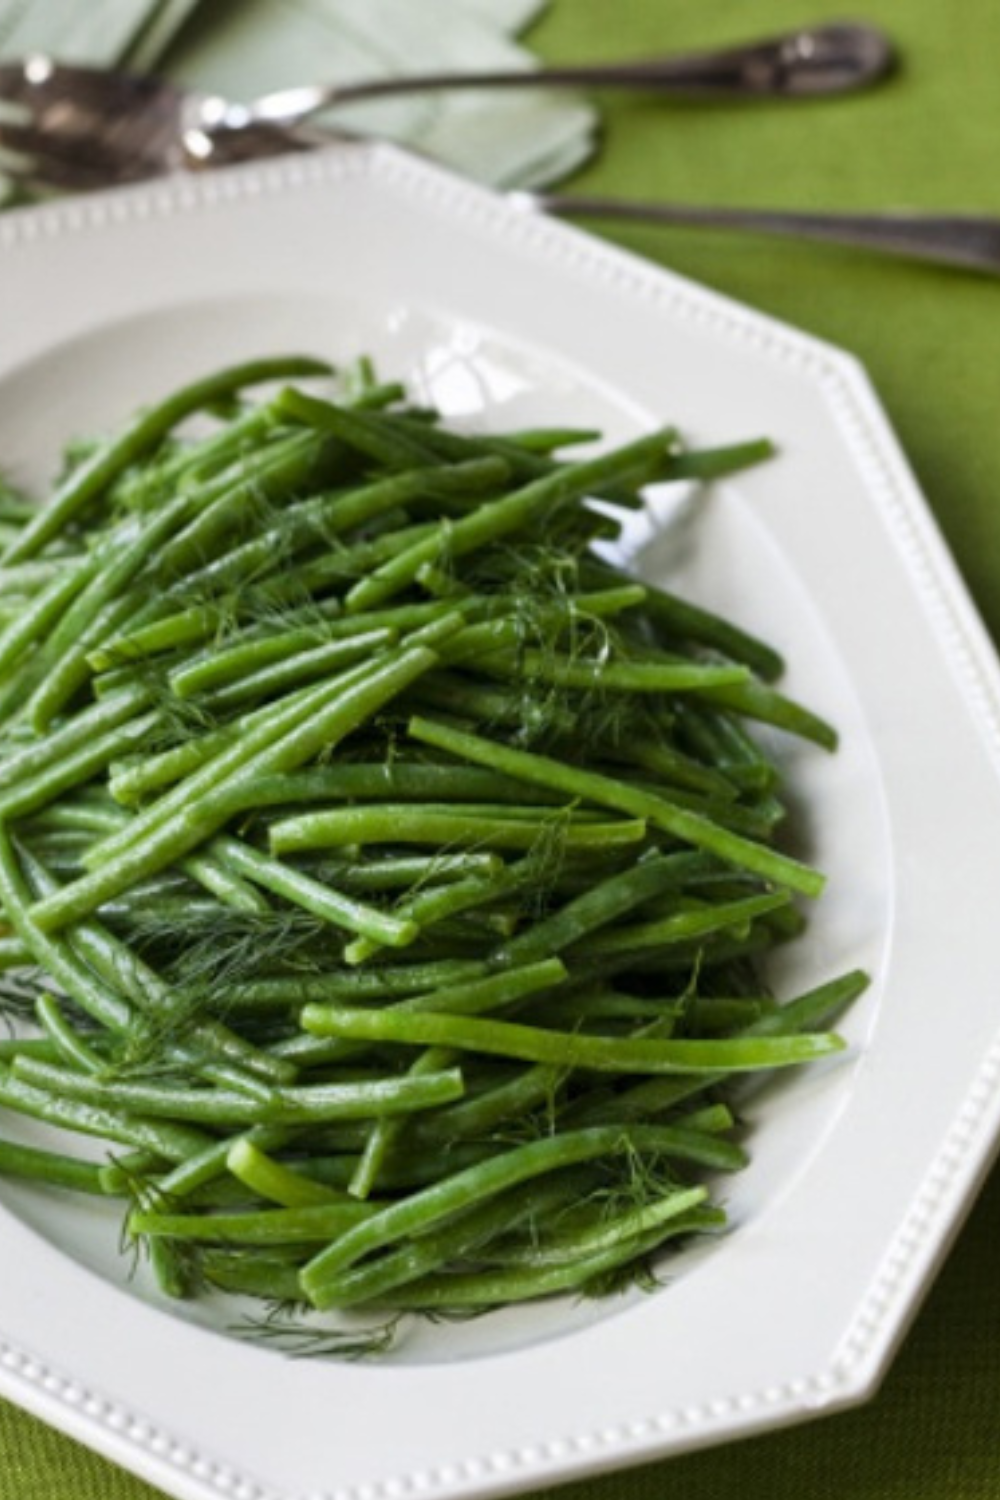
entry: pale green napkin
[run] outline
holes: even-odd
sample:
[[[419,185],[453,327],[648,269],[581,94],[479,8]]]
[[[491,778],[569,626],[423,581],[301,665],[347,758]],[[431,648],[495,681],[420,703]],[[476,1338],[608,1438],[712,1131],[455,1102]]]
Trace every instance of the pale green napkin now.
[[[0,56],[17,57],[36,52],[49,52],[68,61],[91,64],[119,64],[142,68],[152,65],[194,7],[197,0],[0,0]]]
[[[544,7],[544,0],[239,0],[42,0],[0,0],[0,54],[12,57],[43,50],[66,60],[160,71],[192,86],[240,99],[296,83],[355,79],[408,71],[532,67],[533,55],[514,40]],[[504,189],[540,186],[570,174],[592,152],[597,118],[592,107],[573,95],[527,90],[518,93],[457,91],[356,106],[330,117],[330,123],[402,143],[475,179]]]

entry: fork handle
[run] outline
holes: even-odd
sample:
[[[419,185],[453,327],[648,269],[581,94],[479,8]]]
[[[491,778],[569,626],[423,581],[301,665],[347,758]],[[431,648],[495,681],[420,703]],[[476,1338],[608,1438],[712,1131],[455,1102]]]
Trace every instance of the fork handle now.
[[[347,84],[306,86],[277,91],[247,105],[234,105],[212,98],[200,123],[205,130],[229,131],[264,122],[292,126],[335,106],[412,93],[472,88],[601,87],[694,97],[741,98],[837,94],[869,85],[885,75],[894,63],[893,47],[885,35],[874,28],[857,24],[835,24],[797,29],[789,33],[716,50],[607,64],[401,75]]]
[[[512,196],[524,205],[566,218],[603,218],[653,224],[741,230],[831,243],[1000,275],[1000,217],[907,212],[859,213],[823,213],[699,206],[576,195],[517,193]]]

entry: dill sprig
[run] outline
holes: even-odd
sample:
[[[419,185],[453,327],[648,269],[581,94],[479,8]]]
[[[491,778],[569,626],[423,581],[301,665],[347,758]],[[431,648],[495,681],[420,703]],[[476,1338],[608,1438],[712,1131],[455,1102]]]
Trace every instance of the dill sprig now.
[[[404,1319],[403,1315],[395,1314],[356,1328],[333,1327],[316,1324],[299,1303],[275,1302],[260,1315],[248,1315],[228,1325],[228,1331],[243,1341],[274,1350],[292,1359],[335,1359],[341,1361],[359,1361],[384,1355],[397,1345]]]

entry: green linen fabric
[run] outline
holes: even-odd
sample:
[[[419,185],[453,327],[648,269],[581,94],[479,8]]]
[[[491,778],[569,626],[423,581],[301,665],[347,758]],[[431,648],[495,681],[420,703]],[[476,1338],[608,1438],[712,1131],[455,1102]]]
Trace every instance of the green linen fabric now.
[[[573,185],[603,192],[696,201],[853,209],[899,206],[1000,212],[1000,87],[996,6],[988,0],[866,0],[865,15],[894,34],[904,60],[896,76],[877,90],[851,99],[746,107],[605,100],[602,151]],[[1000,280],[757,237],[594,224],[595,230],[653,260],[850,350],[866,364],[990,633],[1000,641]],[[538,1493],[574,1500],[765,1500],[786,1495],[826,1500],[1000,1500],[1000,1176],[993,1173],[877,1396],[863,1407],[780,1432]],[[703,46],[817,20],[813,0],[564,0],[556,0],[528,41],[549,59],[581,60]],[[8,1405],[0,1404],[0,1500],[155,1500],[158,1492]]]

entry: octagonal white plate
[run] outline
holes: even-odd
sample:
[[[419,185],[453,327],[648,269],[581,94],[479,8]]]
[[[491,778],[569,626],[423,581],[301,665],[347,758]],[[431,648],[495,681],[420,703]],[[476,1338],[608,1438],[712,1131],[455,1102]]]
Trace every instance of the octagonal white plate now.
[[[596,424],[616,436],[668,418],[696,442],[772,435],[779,458],[666,515],[640,548],[637,566],[758,629],[788,655],[787,687],[840,725],[840,753],[785,748],[801,850],[831,877],[810,932],[775,976],[784,994],[856,964],[870,969],[874,984],[843,1026],[851,1049],[833,1065],[798,1076],[749,1104],[751,1167],[727,1191],[734,1229],[719,1242],[678,1257],[660,1291],[604,1304],[565,1304],[415,1332],[385,1364],[297,1362],[228,1337],[218,1309],[165,1306],[116,1256],[117,1215],[9,1184],[0,1201],[0,1391],[184,1500],[441,1500],[509,1493],[732,1438],[856,1402],[872,1392],[991,1159],[1000,1113],[1000,982],[993,931],[1000,880],[1000,682],[992,652],[864,374],[848,355],[392,151],[346,147],[316,156],[12,214],[0,219],[0,468],[41,485],[67,436],[108,424],[187,377],[245,355],[301,348],[344,360],[364,350],[464,422]]]

